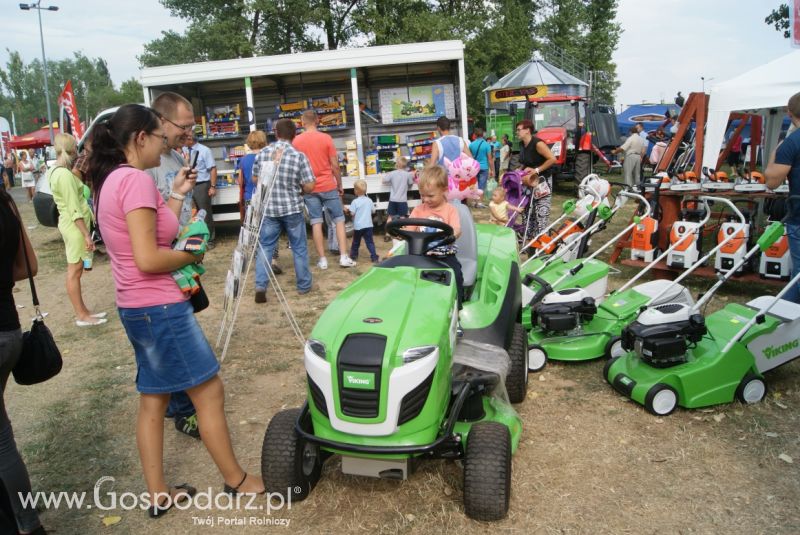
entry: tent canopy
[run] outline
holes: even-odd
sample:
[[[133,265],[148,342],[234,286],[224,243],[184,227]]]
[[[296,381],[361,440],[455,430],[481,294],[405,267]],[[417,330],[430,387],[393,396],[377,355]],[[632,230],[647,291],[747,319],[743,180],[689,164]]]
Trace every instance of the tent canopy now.
[[[744,112],[759,113],[765,117],[764,155],[770,154],[777,143],[788,99],[794,94],[800,91],[800,50],[792,52],[736,77],[711,87],[702,166],[711,169],[715,167],[724,138],[730,112]]]
[[[681,108],[675,104],[639,104],[637,105],[632,105],[627,108],[617,116],[618,125],[620,130],[620,134],[627,137],[630,129],[634,124],[641,122],[647,132],[654,131],[666,121],[667,111],[671,117],[677,117],[680,113]]]
[[[50,145],[50,135],[48,126],[21,136],[13,136],[8,144],[9,148],[16,149],[42,148],[49,145]]]
[[[507,88],[519,88],[546,85],[546,86],[571,85],[588,87],[588,84],[564,71],[543,60],[533,58],[501,78],[495,83],[483,91],[488,91]]]

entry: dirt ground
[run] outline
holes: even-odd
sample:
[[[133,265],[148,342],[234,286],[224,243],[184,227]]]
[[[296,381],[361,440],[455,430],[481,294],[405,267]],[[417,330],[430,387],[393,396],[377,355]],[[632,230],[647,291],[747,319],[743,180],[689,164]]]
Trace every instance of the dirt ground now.
[[[199,509],[171,512],[159,520],[150,520],[142,510],[83,508],[51,508],[41,514],[45,527],[57,534],[112,533],[116,534],[266,532],[331,533],[628,533],[800,533],[800,434],[800,363],[793,362],[767,375],[770,390],[764,402],[753,406],[733,404],[700,411],[680,410],[668,417],[658,419],[614,392],[601,377],[602,361],[575,364],[550,363],[541,374],[531,374],[527,400],[516,407],[524,423],[523,437],[514,459],[509,518],[493,524],[471,521],[463,515],[461,466],[453,461],[424,462],[408,481],[380,481],[341,475],[335,456],[325,466],[322,480],[306,501],[268,512],[264,498],[254,503],[258,510]],[[84,296],[91,309],[110,312],[109,324],[91,329],[77,328],[64,289],[65,258],[59,232],[38,225],[29,204],[21,202],[22,214],[41,263],[37,284],[48,322],[65,357],[64,371],[51,382],[25,388],[10,382],[5,397],[18,443],[29,467],[34,491],[87,492],[87,504],[100,477],[113,477],[100,484],[100,506],[109,507],[109,492],[140,494],[145,490],[135,444],[136,399],[134,355],[114,310],[113,283],[107,258],[97,258],[94,270],[84,276]],[[242,303],[237,326],[221,372],[226,386],[226,410],[236,452],[246,469],[259,473],[262,437],[272,415],[283,408],[301,406],[306,392],[301,349],[271,292],[267,305],[255,305],[249,290]],[[189,482],[204,492],[221,492],[222,480],[201,443],[174,431],[171,421],[165,421],[165,468],[169,482]],[[295,293],[289,253],[284,247],[280,262],[286,272],[279,277],[303,333],[308,334],[321,311],[338,292],[370,267],[363,264],[354,269],[312,270],[318,290],[302,297]],[[238,229],[222,228],[216,249],[207,254],[204,282],[212,306],[197,316],[212,344],[219,330],[223,283]],[[731,282],[714,302],[714,307],[760,294],[765,289]],[[15,296],[23,324],[32,315],[28,285],[18,283]],[[631,271],[623,270],[611,284],[618,285]],[[709,281],[697,281],[693,289],[708,287]],[[476,218],[486,220],[487,210],[477,210]],[[379,235],[377,244],[383,253],[388,248]],[[560,206],[563,195],[554,200],[554,207]],[[619,216],[613,227],[625,223]]]

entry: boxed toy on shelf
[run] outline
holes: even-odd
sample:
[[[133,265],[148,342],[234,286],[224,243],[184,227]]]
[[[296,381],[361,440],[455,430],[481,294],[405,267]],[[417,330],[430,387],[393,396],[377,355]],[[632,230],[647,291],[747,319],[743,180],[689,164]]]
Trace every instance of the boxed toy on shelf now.
[[[409,159],[411,163],[422,162],[430,157],[435,137],[435,132],[422,132],[424,133],[410,134],[406,136],[406,141],[409,151]]]
[[[309,100],[305,99],[293,102],[282,103],[277,106],[278,118],[289,118],[294,122],[298,129],[302,128],[301,116],[304,111],[310,108],[315,110],[319,118],[318,130],[323,131],[341,129],[347,128],[347,116],[345,108],[345,98],[343,94],[339,95],[313,98]]]
[[[389,172],[395,169],[396,162],[397,158],[401,155],[400,150],[400,135],[379,135],[371,137],[371,143],[376,149],[378,156],[378,166],[379,172]]]
[[[202,124],[203,136],[208,138],[239,136],[239,123],[241,112],[241,108],[239,104],[234,105],[214,106],[206,107],[206,114],[202,118]]]

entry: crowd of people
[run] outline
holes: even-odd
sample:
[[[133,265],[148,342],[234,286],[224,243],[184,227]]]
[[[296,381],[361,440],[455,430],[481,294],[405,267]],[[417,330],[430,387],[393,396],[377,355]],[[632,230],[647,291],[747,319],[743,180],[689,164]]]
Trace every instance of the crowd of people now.
[[[216,166],[209,150],[194,139],[194,115],[191,103],[179,94],[167,92],[158,96],[149,107],[133,104],[121,106],[111,117],[95,124],[79,158],[75,138],[65,133],[55,138],[56,161],[46,175],[59,211],[58,227],[64,242],[67,265],[66,289],[79,327],[91,327],[108,322],[107,312],[91,310],[82,299],[81,278],[84,271],[91,269],[94,246],[92,227],[101,229],[113,276],[117,311],[133,350],[137,367],[136,386],[140,396],[135,436],[150,502],[149,515],[156,518],[196,492],[189,484],[170,486],[163,477],[163,418],[172,417],[177,430],[202,441],[220,472],[225,493],[264,493],[263,479],[243,469],[234,453],[224,411],[224,389],[216,357],[194,315],[191,301],[176,282],[172,272],[200,263],[214,242],[213,220],[207,219],[208,234],[199,250],[189,251],[172,249],[180,228],[194,221],[193,210],[212,212],[211,201],[215,193]],[[342,199],[342,179],[332,138],[316,128],[319,118],[309,110],[302,117],[304,131],[299,136],[292,120],[282,119],[275,124],[275,141],[270,144],[264,131],[251,132],[247,139],[248,151],[238,167],[245,202],[249,202],[265,168],[275,169],[269,203],[265,206],[259,242],[263,252],[256,264],[255,303],[267,302],[268,270],[275,270],[279,237],[286,234],[293,259],[298,295],[313,291],[305,213],[309,215],[317,269],[328,269],[322,226],[326,214],[335,230],[341,268],[355,267],[363,240],[372,263],[380,260],[374,243],[373,210],[365,180],[355,181],[355,199],[345,208]],[[443,164],[464,154],[478,159],[481,183],[510,168],[510,142],[484,138],[481,130],[471,142],[450,133],[450,120],[441,116],[431,162],[419,173],[408,171],[406,159],[398,158],[397,169],[382,179],[391,189],[389,216],[441,220],[460,234],[459,215],[447,198],[448,174]],[[26,276],[21,259],[26,250],[36,273],[36,257],[10,194],[0,191],[0,364],[0,382],[3,386],[20,355],[21,331],[12,293],[13,284]],[[518,166],[535,199],[528,208],[531,236],[548,223],[554,157],[545,143],[534,135],[531,121],[521,121],[515,130],[522,144]],[[0,474],[20,533],[44,533],[35,510],[20,501],[20,493],[31,492],[26,468],[16,449],[8,416],[0,405]],[[464,286],[454,244],[434,248],[428,253],[453,270],[461,298]],[[345,209],[354,217],[354,237],[348,249],[344,226]],[[409,213],[408,192],[416,180],[422,202]],[[492,215],[504,204],[500,187],[492,197]]]

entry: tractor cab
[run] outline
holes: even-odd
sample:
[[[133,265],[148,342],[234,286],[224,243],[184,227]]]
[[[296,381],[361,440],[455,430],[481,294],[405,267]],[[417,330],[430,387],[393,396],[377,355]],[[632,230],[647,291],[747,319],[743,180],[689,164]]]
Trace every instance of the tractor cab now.
[[[590,173],[591,164],[600,160],[611,170],[613,164],[605,153],[618,145],[616,114],[611,106],[588,106],[586,97],[562,95],[551,95],[543,97],[529,97],[525,103],[524,117],[533,123],[536,136],[543,140],[550,148],[556,160],[554,176],[556,180],[574,180],[578,182]]]

